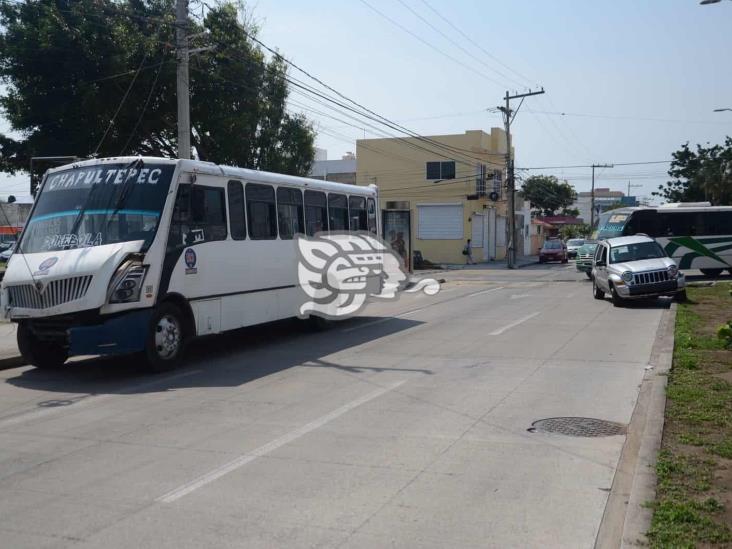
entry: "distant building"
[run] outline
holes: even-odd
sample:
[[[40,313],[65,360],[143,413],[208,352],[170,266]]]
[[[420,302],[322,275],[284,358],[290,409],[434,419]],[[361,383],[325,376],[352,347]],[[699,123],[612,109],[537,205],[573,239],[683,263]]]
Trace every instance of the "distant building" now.
[[[327,152],[323,149],[316,149],[316,159],[313,163],[309,176],[313,178],[328,181],[352,184],[356,185],[356,157],[353,152],[348,152],[339,160],[327,160]]]
[[[621,203],[625,195],[622,191],[612,191],[608,188],[596,188],[594,192],[595,200],[595,218],[598,213],[604,211],[609,207],[618,203]],[[577,201],[569,208],[575,208],[579,210],[579,216],[585,223],[589,223],[592,217],[591,212],[592,192],[580,192],[577,196]]]
[[[32,207],[32,203],[24,202],[18,202],[10,203],[2,202],[0,205],[0,241],[14,241],[24,226]]]
[[[503,173],[506,150],[506,135],[501,128],[493,128],[488,132],[472,130],[459,134],[413,137],[357,140],[358,185],[378,185],[386,239],[405,240],[409,251],[419,251],[424,259],[434,263],[465,263],[462,251],[467,239],[472,239],[473,257],[476,261],[505,258],[507,238],[506,196]],[[523,254],[524,220],[518,219],[516,225],[516,254]]]

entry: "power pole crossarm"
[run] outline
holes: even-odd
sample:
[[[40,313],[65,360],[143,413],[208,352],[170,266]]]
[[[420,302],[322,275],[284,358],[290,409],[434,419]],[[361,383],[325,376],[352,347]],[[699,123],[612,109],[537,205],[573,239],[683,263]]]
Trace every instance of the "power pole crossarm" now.
[[[177,61],[177,97],[178,131],[178,157],[182,159],[191,159],[191,143],[189,93],[189,54],[187,33],[188,15],[188,0],[176,0],[176,39]]]
[[[510,95],[507,90],[505,97],[505,107],[498,107],[503,112],[506,136],[507,150],[506,155],[507,191],[508,195],[507,200],[508,217],[507,230],[507,247],[506,251],[507,267],[511,269],[515,268],[516,231],[515,222],[515,190],[514,161],[512,151],[511,124],[517,113],[518,108],[514,114],[509,106],[512,99],[524,99],[524,98],[545,93],[544,89],[537,91],[529,91],[525,93]]]

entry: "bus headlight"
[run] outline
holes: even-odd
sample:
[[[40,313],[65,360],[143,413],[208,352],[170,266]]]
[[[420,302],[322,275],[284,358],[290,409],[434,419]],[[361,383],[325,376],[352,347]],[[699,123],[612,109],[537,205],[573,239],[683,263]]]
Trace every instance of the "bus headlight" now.
[[[672,265],[668,267],[668,273],[670,278],[673,279],[677,278],[678,274],[678,268],[676,265]]]
[[[147,269],[140,260],[134,259],[128,259],[119,266],[112,279],[109,286],[107,298],[109,303],[126,303],[139,301],[143,282]]]
[[[622,273],[621,277],[624,282],[628,284],[630,284],[633,280],[633,273],[629,271],[626,271]]]

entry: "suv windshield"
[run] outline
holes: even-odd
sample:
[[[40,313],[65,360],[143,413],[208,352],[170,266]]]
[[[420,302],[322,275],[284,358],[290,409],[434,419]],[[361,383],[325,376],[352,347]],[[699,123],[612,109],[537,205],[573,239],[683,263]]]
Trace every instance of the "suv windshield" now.
[[[661,246],[653,241],[630,244],[617,246],[613,246],[610,251],[610,263],[618,263],[667,257]]]
[[[19,249],[24,253],[33,253],[140,240],[144,241],[143,250],[147,249],[153,240],[167,195],[175,164],[144,164],[141,159],[132,163],[96,165],[60,171],[47,176],[36,202],[31,218],[27,221]]]
[[[557,241],[546,241],[544,244],[544,249],[560,249],[563,247],[562,246],[561,242]]]

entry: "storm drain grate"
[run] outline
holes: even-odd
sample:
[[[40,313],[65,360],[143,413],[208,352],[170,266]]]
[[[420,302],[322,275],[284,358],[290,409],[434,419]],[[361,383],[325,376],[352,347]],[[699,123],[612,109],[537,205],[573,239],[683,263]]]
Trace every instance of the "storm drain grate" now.
[[[618,423],[594,418],[576,417],[556,417],[537,420],[532,423],[532,427],[528,429],[531,432],[542,432],[555,433],[577,437],[600,437],[622,435],[626,433],[627,429],[625,425]]]

